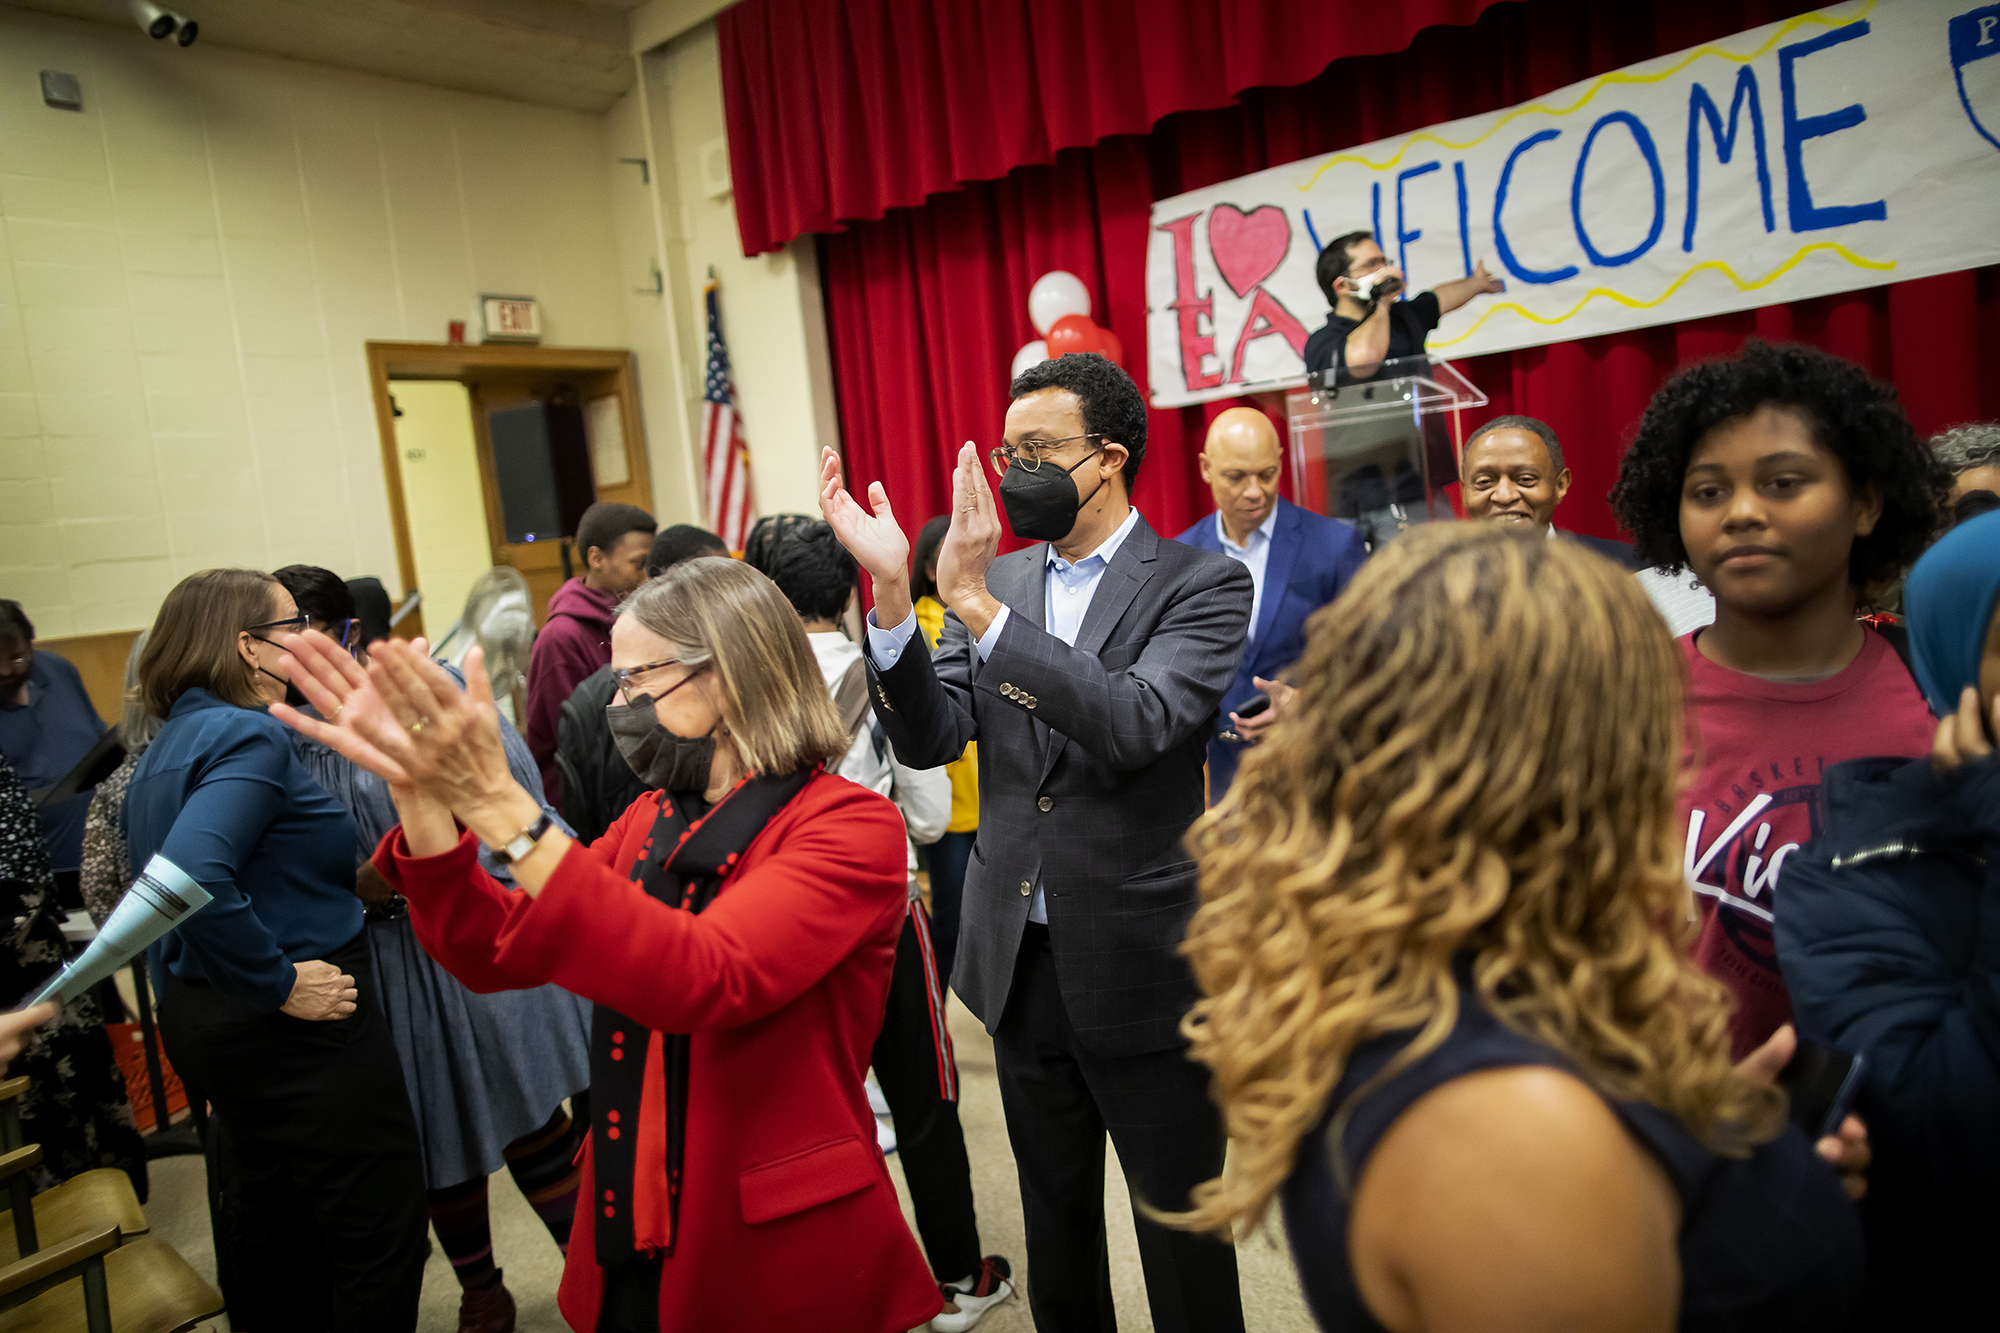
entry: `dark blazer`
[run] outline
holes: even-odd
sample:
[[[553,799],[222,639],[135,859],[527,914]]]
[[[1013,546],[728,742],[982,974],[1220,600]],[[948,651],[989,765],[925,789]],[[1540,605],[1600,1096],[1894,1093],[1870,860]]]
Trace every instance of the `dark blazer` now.
[[[1365,544],[1349,523],[1307,511],[1280,498],[1265,573],[1264,596],[1258,606],[1256,630],[1221,704],[1218,730],[1227,728],[1227,714],[1261,695],[1252,682],[1255,677],[1272,679],[1303,655],[1306,619],[1339,594],[1368,556]],[[1208,743],[1209,789],[1214,800],[1229,788],[1245,745],[1215,737]],[[1178,541],[1221,554],[1222,546],[1213,512],[1178,536]]]
[[[1046,542],[999,557],[988,570],[987,587],[1011,612],[989,659],[981,664],[964,622],[948,611],[934,657],[915,638],[889,671],[869,670],[875,713],[903,762],[918,769],[951,762],[977,739],[981,800],[980,827],[966,875],[954,989],[992,1033],[1005,1009],[1037,876],[1043,880],[1058,979],[1069,1018],[1086,1049],[1111,1057],[1166,1050],[1180,1043],[1178,1023],[1196,996],[1192,974],[1177,950],[1196,904],[1196,872],[1182,838],[1203,807],[1201,768],[1220,700],[1242,655],[1253,584],[1242,564],[1159,537],[1141,517],[1104,572],[1073,648],[1045,631]]]
[[[1632,545],[1618,540],[1597,537],[1553,528],[1558,537],[1584,545],[1627,569],[1636,571],[1642,567],[1638,562]]]

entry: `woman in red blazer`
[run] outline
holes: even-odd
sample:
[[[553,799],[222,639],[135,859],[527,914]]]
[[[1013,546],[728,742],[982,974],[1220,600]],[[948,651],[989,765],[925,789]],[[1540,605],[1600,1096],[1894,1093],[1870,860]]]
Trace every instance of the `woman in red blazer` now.
[[[686,561],[640,588],[623,607],[611,635],[621,700],[609,709],[613,733],[650,790],[588,849],[569,840],[507,772],[483,667],[469,657],[465,693],[414,644],[378,643],[366,669],[318,635],[296,644],[302,688],[330,723],[274,708],[274,713],[390,781],[403,822],[378,848],[375,865],[407,899],[420,942],[454,975],[477,992],[558,984],[594,1001],[591,1135],[559,1306],[574,1329],[594,1333],[802,1327],[900,1333],[937,1315],[943,1302],[899,1209],[862,1084],[881,1019],[906,897],[903,821],[890,801],[822,770],[847,744],[793,608],[763,575],[729,559]],[[501,852],[521,889],[506,892],[478,867],[475,838]]]

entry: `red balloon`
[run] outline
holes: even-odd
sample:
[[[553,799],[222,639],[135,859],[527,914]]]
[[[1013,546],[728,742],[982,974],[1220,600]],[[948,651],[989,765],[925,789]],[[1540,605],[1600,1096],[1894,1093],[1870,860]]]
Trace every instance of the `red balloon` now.
[[[1046,338],[1049,358],[1053,358],[1072,353],[1099,351],[1101,332],[1088,315],[1068,315],[1056,321],[1049,329]]]
[[[1113,362],[1122,366],[1124,361],[1124,350],[1121,341],[1115,333],[1108,329],[1099,328],[1098,332],[1099,338],[1099,346],[1097,350]]]

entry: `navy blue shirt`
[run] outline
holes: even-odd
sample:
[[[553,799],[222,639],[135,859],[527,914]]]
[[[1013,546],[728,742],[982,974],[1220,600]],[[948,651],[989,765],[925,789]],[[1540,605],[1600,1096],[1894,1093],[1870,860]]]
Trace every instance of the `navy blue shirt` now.
[[[1673,1115],[1648,1103],[1605,1099],[1629,1135],[1665,1169],[1684,1209],[1677,1244],[1682,1277],[1678,1327],[1684,1333],[1836,1333],[1847,1328],[1861,1288],[1865,1254],[1859,1220],[1836,1175],[1793,1125],[1740,1160],[1711,1152]],[[1364,1302],[1351,1266],[1348,1233],[1352,1194],[1333,1170],[1328,1131],[1332,1117],[1359,1089],[1370,1089],[1347,1121],[1341,1144],[1346,1181],[1359,1181],[1373,1149],[1401,1114],[1430,1091],[1461,1076],[1490,1069],[1540,1065],[1570,1071],[1569,1062],[1554,1049],[1505,1027],[1472,990],[1466,961],[1458,960],[1460,994],[1458,1022],[1440,1046],[1377,1085],[1374,1081],[1415,1034],[1411,1028],[1363,1041],[1351,1054],[1319,1126],[1302,1138],[1294,1169],[1282,1189],[1283,1217],[1306,1301],[1321,1329],[1382,1333],[1383,1327]]]
[[[1393,360],[1424,354],[1428,334],[1441,320],[1440,303],[1434,292],[1427,291],[1406,299],[1395,300],[1388,309],[1389,337],[1385,359]],[[1346,339],[1361,322],[1335,313],[1330,313],[1328,322],[1309,336],[1303,354],[1307,371],[1313,373],[1346,364]]]
[[[315,783],[301,764],[282,725],[264,710],[234,707],[197,688],[183,694],[136,767],[124,805],[128,854],[135,872],[161,852],[215,899],[152,947],[152,963],[180,977],[206,981],[220,991],[267,1013],[280,1009],[294,987],[294,963],[324,958],[362,931],[362,905],[355,895],[356,831],[346,807]]]
[[[89,752],[107,728],[88,698],[76,668],[65,658],[43,651],[34,651],[30,669],[27,705],[0,699],[0,753],[4,753],[24,788],[30,792],[58,783]],[[93,791],[88,789],[66,802],[38,808],[37,816],[55,870],[79,869],[85,820]]]

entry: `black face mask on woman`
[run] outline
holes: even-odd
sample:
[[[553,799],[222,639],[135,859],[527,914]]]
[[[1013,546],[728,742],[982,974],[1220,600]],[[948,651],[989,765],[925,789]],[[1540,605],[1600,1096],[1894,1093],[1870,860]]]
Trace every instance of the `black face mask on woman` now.
[[[608,704],[605,717],[620,754],[648,789],[662,789],[670,792],[700,794],[706,790],[716,746],[714,733],[721,721],[705,736],[683,737],[659,723],[655,709],[656,698],[649,694],[637,694],[627,703]],[[698,670],[670,688],[669,693],[701,674]]]
[[[288,678],[279,676],[257,664],[253,664],[253,672],[264,674],[284,686],[284,701],[288,706],[301,710],[313,707],[300,688]],[[252,634],[252,638],[273,647],[283,647],[271,640]]]
[[[607,705],[606,716],[615,742],[624,759],[648,789],[662,789],[670,792],[701,794],[707,786],[716,744],[713,733],[697,738],[682,737],[657,722],[652,696],[640,694],[630,703]]]
[[[1009,467],[1000,482],[999,493],[1011,527],[1016,535],[1027,540],[1055,542],[1067,537],[1074,527],[1081,508],[1102,488],[1103,482],[1087,496],[1079,498],[1072,476],[1075,470],[1096,457],[1098,452],[1094,451],[1067,470],[1045,465],[1031,472],[1017,465]]]

